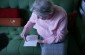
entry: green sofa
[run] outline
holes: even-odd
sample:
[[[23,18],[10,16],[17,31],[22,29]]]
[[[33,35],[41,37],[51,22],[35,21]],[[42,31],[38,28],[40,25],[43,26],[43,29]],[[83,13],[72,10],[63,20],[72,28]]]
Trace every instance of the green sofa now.
[[[22,33],[23,25],[22,27],[10,26],[0,26],[0,30],[1,34],[2,32],[6,33],[9,39],[9,43],[7,47],[5,47],[1,52],[0,50],[0,55],[40,55],[41,53],[41,49],[39,43],[37,47],[23,47],[24,41],[20,36],[21,31]],[[34,0],[5,0],[7,1],[3,0],[0,0],[0,8],[19,8],[20,9],[22,14],[21,13],[22,18],[25,18],[27,22],[27,19],[28,21],[31,14],[31,12],[29,10],[30,6],[31,7]],[[80,54],[79,49],[76,43],[76,41],[73,35],[71,34],[69,34],[68,43],[67,51],[68,55],[79,55]],[[75,6],[74,0],[62,0],[64,1],[60,0],[53,0],[54,3],[58,5],[63,7],[66,11],[68,14],[73,12],[75,8],[74,6]],[[30,34],[37,34],[36,30],[32,28],[29,33]],[[28,10],[28,13],[26,13],[27,12]],[[80,22],[79,20],[78,23]],[[25,12],[24,11],[25,9]]]

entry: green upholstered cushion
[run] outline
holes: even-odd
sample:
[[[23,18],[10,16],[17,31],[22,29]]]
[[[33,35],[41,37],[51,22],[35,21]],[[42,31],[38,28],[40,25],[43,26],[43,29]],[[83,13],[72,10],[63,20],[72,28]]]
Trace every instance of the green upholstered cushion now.
[[[0,33],[4,32],[7,33],[8,33],[8,29],[7,31],[8,28],[6,27],[0,26]]]
[[[8,55],[7,52],[7,47],[5,48],[1,51],[0,50],[0,55]]]
[[[39,44],[36,45],[38,46],[33,48],[35,49],[32,51],[34,51],[34,55],[41,55],[41,48]]]
[[[39,44],[37,47],[32,47],[30,46],[26,47],[22,46],[24,45],[24,40],[22,40],[20,45],[19,50],[21,55],[40,55],[41,52]]]
[[[73,11],[74,9],[74,0],[52,0],[54,3],[62,7],[67,11],[65,12],[69,12],[68,13]]]
[[[4,1],[6,0],[1,0],[0,3],[0,7],[3,8],[9,7],[13,8],[17,8],[15,7],[19,8],[24,9],[22,8],[27,8],[29,5],[29,9],[31,7],[34,1],[35,0],[23,0],[25,1],[21,0],[11,0],[7,1],[9,0]],[[69,12],[73,11],[74,7],[74,0],[53,0],[54,3],[58,5],[63,7],[67,12]]]
[[[24,40],[22,40],[20,45],[19,50],[21,55],[34,55],[33,51],[34,53],[33,48],[34,47],[26,47],[22,46],[24,45]]]
[[[30,9],[33,4],[33,2],[36,0],[29,0],[29,7]]]
[[[7,46],[7,51],[8,55],[20,55],[19,49],[21,41],[22,40],[16,39],[14,39],[10,41],[8,47]]]
[[[31,6],[32,7],[34,0],[29,0],[29,8],[28,6],[29,10],[28,8],[29,15],[29,19],[30,17],[32,12],[30,10]]]
[[[3,8],[7,8],[9,5],[9,0],[0,0],[0,7]]]
[[[9,0],[9,7],[12,8],[17,8],[19,4],[18,5],[18,0]]]
[[[28,1],[30,0],[18,0],[19,4],[19,8],[24,9],[22,8],[27,8],[28,5],[29,7]]]
[[[21,32],[23,28],[24,27],[10,27],[4,26],[0,26],[0,33],[4,33],[3,32],[7,34],[10,39],[12,39],[18,36],[16,35],[20,35]]]

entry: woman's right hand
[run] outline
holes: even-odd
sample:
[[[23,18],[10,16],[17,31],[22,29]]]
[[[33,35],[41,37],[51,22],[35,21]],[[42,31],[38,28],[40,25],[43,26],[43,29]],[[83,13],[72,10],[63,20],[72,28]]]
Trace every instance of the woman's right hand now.
[[[21,38],[23,38],[26,42],[26,38],[27,34],[23,32],[20,34]]]

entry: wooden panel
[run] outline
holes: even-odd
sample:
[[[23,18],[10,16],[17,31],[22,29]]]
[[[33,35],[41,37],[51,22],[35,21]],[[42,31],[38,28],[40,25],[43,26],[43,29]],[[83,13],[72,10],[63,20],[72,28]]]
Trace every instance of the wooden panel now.
[[[0,18],[0,26],[20,26],[24,25],[24,22],[22,18]]]
[[[20,13],[19,9],[13,8],[0,8],[0,18],[19,18],[20,14]]]

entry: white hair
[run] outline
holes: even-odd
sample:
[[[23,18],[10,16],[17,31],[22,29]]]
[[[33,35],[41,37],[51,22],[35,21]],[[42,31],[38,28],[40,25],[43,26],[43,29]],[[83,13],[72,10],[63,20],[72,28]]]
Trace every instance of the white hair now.
[[[34,11],[38,13],[40,16],[40,14],[43,15],[47,15],[51,13],[52,11],[53,6],[53,2],[50,0],[35,0],[35,3],[34,1],[33,5],[30,10],[31,11],[33,12]]]

